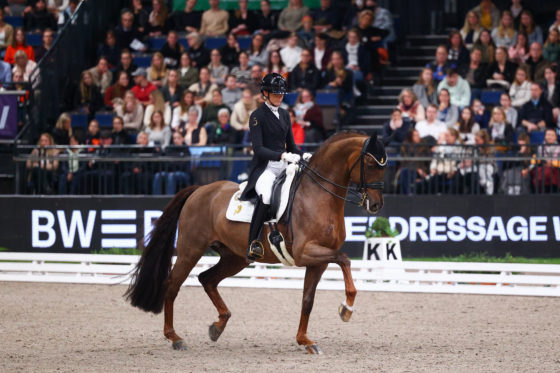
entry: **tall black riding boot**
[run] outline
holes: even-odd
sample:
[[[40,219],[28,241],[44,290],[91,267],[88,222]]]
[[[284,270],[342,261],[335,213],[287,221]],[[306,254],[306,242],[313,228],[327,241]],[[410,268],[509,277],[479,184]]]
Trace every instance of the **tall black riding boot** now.
[[[269,209],[269,205],[264,204],[260,198],[259,198],[255,206],[251,223],[250,227],[249,240],[249,244],[247,252],[247,260],[251,262],[257,260],[264,258],[264,248],[260,240],[261,233],[263,225],[267,217]]]

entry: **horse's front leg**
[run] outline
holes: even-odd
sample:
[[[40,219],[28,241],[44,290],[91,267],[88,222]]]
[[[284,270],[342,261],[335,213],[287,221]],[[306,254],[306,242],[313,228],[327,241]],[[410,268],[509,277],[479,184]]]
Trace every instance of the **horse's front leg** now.
[[[348,322],[352,316],[353,310],[353,306],[357,291],[354,284],[351,272],[351,262],[345,253],[339,252],[337,256],[336,262],[341,268],[343,273],[345,286],[346,301],[339,306],[339,314],[341,318],[344,322]]]
[[[324,271],[326,270],[328,263],[312,266],[308,266],[306,269],[304,284],[304,288],[302,304],[302,308],[299,327],[296,339],[299,345],[303,345],[309,354],[322,354],[322,352],[316,343],[310,340],[307,336],[307,330],[309,317],[313,307],[314,299],[317,286]]]

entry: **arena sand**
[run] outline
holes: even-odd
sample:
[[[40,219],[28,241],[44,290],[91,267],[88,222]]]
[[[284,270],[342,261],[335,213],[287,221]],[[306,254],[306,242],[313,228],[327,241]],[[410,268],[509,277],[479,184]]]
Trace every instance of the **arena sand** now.
[[[177,298],[175,326],[188,345],[188,351],[174,351],[162,335],[163,316],[148,314],[131,307],[122,298],[125,286],[70,285],[25,283],[0,283],[0,371],[13,372],[272,372],[492,372],[530,371],[549,372],[560,371],[559,327],[560,323],[560,299],[555,298],[359,292],[356,303],[357,310],[349,323],[342,323],[337,313],[337,307],[344,298],[342,291],[318,291],[309,329],[309,336],[318,342],[325,354],[321,356],[309,356],[294,342],[300,313],[301,291],[225,288],[221,291],[233,315],[226,330],[217,343],[210,342],[206,328],[216,317],[215,310],[201,287],[183,288]]]

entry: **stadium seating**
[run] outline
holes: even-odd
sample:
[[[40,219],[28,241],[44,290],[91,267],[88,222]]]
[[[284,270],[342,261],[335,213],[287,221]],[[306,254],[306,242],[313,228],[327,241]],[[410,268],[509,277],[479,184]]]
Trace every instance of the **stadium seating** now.
[[[95,118],[99,123],[100,128],[107,127],[112,127],[112,122],[114,114],[115,113],[109,112],[97,112],[95,116]]]
[[[5,16],[4,19],[5,22],[9,24],[15,28],[18,27],[23,27],[23,18],[20,16]]]

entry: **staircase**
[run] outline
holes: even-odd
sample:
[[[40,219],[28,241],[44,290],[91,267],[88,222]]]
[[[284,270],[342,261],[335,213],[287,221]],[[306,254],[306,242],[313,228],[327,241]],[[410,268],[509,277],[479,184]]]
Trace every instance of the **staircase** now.
[[[446,43],[447,35],[409,35],[399,47],[394,65],[384,70],[381,85],[374,86],[369,89],[367,103],[356,106],[356,115],[352,124],[345,127],[346,129],[363,131],[370,134],[376,131],[381,134],[383,123],[390,119],[391,112],[398,102],[398,96],[403,89],[412,87],[416,82],[423,67],[428,63],[434,60],[436,46]]]

